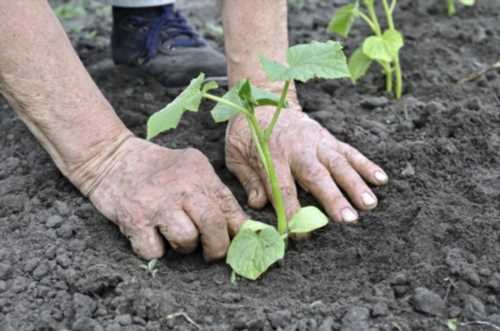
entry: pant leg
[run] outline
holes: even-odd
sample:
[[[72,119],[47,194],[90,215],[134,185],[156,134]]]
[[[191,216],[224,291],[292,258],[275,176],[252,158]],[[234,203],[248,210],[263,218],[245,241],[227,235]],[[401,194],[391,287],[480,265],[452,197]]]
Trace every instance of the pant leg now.
[[[169,4],[175,3],[175,0],[99,0],[99,1],[109,5],[120,7],[151,7]]]

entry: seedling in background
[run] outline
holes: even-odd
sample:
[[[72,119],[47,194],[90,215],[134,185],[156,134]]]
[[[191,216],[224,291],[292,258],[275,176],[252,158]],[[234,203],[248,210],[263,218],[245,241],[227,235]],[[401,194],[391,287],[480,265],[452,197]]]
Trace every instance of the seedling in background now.
[[[448,14],[449,16],[453,16],[456,12],[456,8],[455,3],[457,1],[465,6],[472,6],[475,4],[475,0],[447,0],[448,4]]]
[[[403,85],[402,72],[400,62],[399,51],[404,45],[403,35],[396,29],[393,18],[393,13],[397,4],[397,0],[392,0],[390,4],[385,0],[381,0],[388,27],[384,32],[379,22],[375,9],[375,0],[363,0],[364,10],[361,8],[358,0],[354,2],[342,7],[337,10],[328,27],[329,32],[335,33],[343,37],[347,37],[353,25],[357,18],[363,19],[373,32],[373,35],[366,38],[361,47],[357,48],[352,54],[348,63],[349,68],[353,82],[355,82],[364,76],[373,62],[378,63],[382,68],[386,78],[386,91],[394,95],[398,99],[402,96]]]
[[[288,51],[287,66],[265,58],[261,58],[261,65],[270,80],[283,82],[283,87],[279,96],[254,86],[246,79],[239,82],[222,97],[209,93],[218,86],[215,82],[204,82],[204,74],[200,74],[175,100],[149,118],[147,128],[147,138],[151,139],[160,133],[177,127],[184,111],[198,112],[202,99],[208,99],[217,103],[210,113],[216,123],[227,121],[237,115],[244,116],[252,133],[252,139],[266,173],[271,189],[277,220],[277,228],[258,221],[248,220],[244,223],[230,245],[226,261],[231,267],[234,273],[246,278],[255,280],[273,264],[284,257],[287,239],[290,234],[304,234],[325,226],[329,219],[316,207],[309,206],[300,209],[291,219],[287,219],[283,198],[269,146],[272,133],[281,113],[287,106],[287,98],[290,85],[294,80],[305,82],[314,78],[336,79],[350,76],[345,57],[339,43],[331,41],[324,43],[315,42],[291,47]],[[262,127],[256,116],[256,108],[261,106],[271,106],[275,108],[271,122],[267,127]]]
[[[150,274],[152,278],[155,278],[157,272],[158,272],[159,267],[158,260],[156,259],[152,259],[154,260],[151,260],[146,264],[141,265],[140,267]]]

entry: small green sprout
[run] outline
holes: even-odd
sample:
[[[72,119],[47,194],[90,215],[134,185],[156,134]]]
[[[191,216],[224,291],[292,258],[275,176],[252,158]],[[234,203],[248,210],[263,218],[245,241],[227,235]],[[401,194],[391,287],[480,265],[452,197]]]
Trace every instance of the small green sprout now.
[[[288,221],[281,190],[269,145],[271,135],[281,113],[287,106],[287,98],[290,85],[294,80],[305,82],[314,78],[332,79],[350,77],[345,56],[339,43],[329,41],[324,43],[314,42],[310,44],[297,45],[288,49],[287,66],[265,58],[260,58],[262,67],[270,81],[283,81],[283,88],[279,96],[254,86],[246,79],[239,82],[222,97],[209,93],[218,86],[213,82],[204,82],[204,74],[200,74],[175,100],[149,118],[147,126],[147,138],[151,139],[160,133],[177,127],[184,112],[188,111],[197,112],[203,98],[217,102],[211,113],[215,123],[225,122],[238,115],[245,117],[252,134],[252,138],[271,187],[273,200],[277,219],[277,228],[261,222],[246,220],[230,245],[226,261],[233,268],[233,273],[252,280],[256,279],[273,264],[284,257],[289,234],[301,234],[308,233],[324,226],[328,223],[328,219],[318,208],[310,206],[302,208]],[[271,121],[266,127],[262,127],[257,118],[255,109],[261,106],[271,106],[275,108]]]
[[[72,3],[64,3],[54,8],[54,12],[57,17],[61,20],[66,21],[64,20],[69,20],[78,17],[85,16],[86,12],[85,8],[83,6],[74,4]]]
[[[459,323],[457,319],[450,319],[447,321],[447,325],[450,331],[457,331],[459,326]]]
[[[328,28],[329,32],[335,33],[343,37],[347,37],[353,25],[357,18],[362,18],[372,30],[373,34],[365,39],[361,47],[357,48],[352,54],[348,64],[352,79],[354,83],[359,79],[365,75],[373,62],[379,63],[385,73],[386,79],[386,91],[394,94],[397,99],[401,98],[403,87],[402,71],[400,63],[399,52],[404,45],[403,35],[395,27],[393,17],[393,13],[396,7],[397,0],[392,0],[389,6],[388,0],[381,0],[388,27],[384,32],[382,29],[375,11],[375,0],[363,0],[366,12],[360,7],[359,0],[353,2],[338,9],[329,24]]]
[[[475,4],[475,0],[451,0],[447,0],[448,4],[448,14],[449,16],[453,16],[456,12],[456,10],[455,1],[457,1],[465,6],[472,6]]]
[[[155,278],[159,268],[159,264],[157,259],[152,259],[146,264],[141,265],[140,267],[150,274],[152,278]]]

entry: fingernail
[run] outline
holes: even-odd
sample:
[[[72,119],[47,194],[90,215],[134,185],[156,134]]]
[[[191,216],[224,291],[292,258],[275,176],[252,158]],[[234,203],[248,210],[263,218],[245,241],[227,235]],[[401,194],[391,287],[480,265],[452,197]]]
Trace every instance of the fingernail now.
[[[384,172],[380,171],[376,171],[375,173],[375,177],[378,182],[384,183],[388,181],[388,177]]]
[[[377,201],[376,202],[376,198],[371,194],[372,193],[366,192],[362,194],[362,200],[365,206],[370,207],[375,205]]]
[[[349,208],[345,208],[342,212],[342,217],[344,222],[351,223],[356,221],[358,217],[356,213],[351,209]]]

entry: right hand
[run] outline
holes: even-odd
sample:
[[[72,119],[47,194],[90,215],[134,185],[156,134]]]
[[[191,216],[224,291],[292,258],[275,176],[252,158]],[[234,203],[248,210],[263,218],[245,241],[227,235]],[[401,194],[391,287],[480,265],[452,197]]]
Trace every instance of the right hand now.
[[[181,253],[189,253],[195,250],[200,239],[202,244],[206,260],[222,259],[226,254],[230,241],[230,236],[234,236],[243,222],[248,218],[243,211],[229,189],[223,184],[214,171],[207,158],[200,152],[194,149],[177,150],[167,149],[138,138],[133,137],[126,140],[114,155],[116,159],[108,173],[90,194],[90,200],[99,211],[118,226],[123,234],[129,239],[135,252],[145,259],[160,258],[165,252],[164,242],[160,234],[168,241],[173,249]]]

